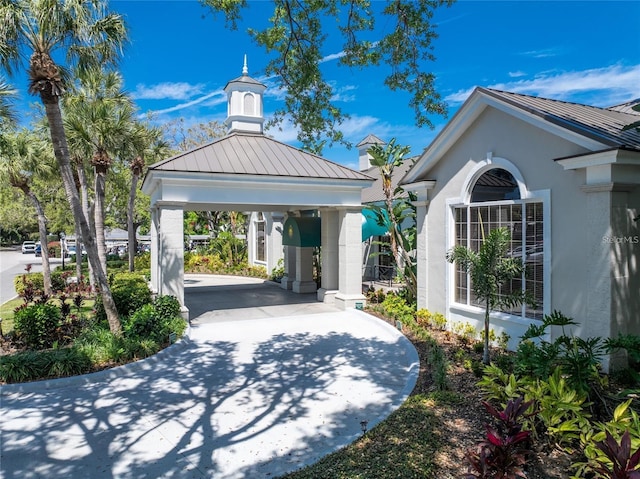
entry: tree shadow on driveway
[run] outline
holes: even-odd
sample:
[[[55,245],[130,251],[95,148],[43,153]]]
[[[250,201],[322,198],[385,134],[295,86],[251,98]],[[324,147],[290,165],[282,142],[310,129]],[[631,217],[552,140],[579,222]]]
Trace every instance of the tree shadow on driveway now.
[[[300,468],[353,441],[360,433],[360,421],[367,420],[370,427],[385,417],[409,395],[417,375],[417,356],[408,341],[382,322],[361,312],[330,313],[319,320],[317,315],[266,321],[252,321],[206,324],[195,327],[191,338],[148,368],[122,369],[122,374],[82,384],[60,382],[58,386],[49,389],[4,387],[2,393],[1,415],[2,453],[0,469],[3,477],[132,478],[164,477],[223,478],[270,477]]]

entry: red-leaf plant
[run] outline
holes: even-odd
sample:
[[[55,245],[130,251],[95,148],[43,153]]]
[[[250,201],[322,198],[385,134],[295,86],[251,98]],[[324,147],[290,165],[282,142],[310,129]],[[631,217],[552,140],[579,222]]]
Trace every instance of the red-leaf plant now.
[[[523,468],[531,452],[530,445],[530,431],[522,430],[521,420],[526,417],[532,401],[524,402],[524,398],[520,397],[508,402],[504,410],[500,411],[487,402],[482,402],[488,413],[496,419],[496,427],[485,425],[487,433],[486,439],[478,443],[476,447],[467,452],[466,457],[469,464],[468,471],[462,478],[467,479],[507,479],[526,478]]]
[[[640,470],[637,468],[640,463],[640,448],[631,454],[631,441],[628,429],[622,436],[619,444],[613,436],[607,431],[605,439],[596,443],[595,446],[602,451],[611,462],[611,466],[602,461],[598,460],[598,466],[593,467],[594,472],[598,473],[601,477],[609,479],[640,479]]]

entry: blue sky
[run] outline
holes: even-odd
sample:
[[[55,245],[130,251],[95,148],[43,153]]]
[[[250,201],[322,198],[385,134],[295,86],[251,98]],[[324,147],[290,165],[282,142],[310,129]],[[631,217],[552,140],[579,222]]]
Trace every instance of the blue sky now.
[[[640,35],[636,26],[640,15],[640,1],[483,1],[461,0],[451,6],[438,9],[434,18],[439,37],[434,44],[435,61],[427,67],[436,75],[436,87],[448,104],[450,119],[475,86],[481,86],[599,106],[610,106],[640,97]],[[272,2],[251,0],[237,31],[227,29],[222,15],[215,16],[195,1],[116,0],[111,2],[111,9],[124,15],[129,27],[131,39],[121,66],[126,88],[133,96],[142,113],[153,112],[157,122],[182,116],[188,123],[215,120],[223,121],[226,115],[226,98],[222,89],[228,81],[240,75],[244,53],[248,56],[249,75],[268,85],[264,100],[265,117],[281,105],[282,95],[274,79],[265,78],[264,70],[267,60],[264,50],[254,44],[246,32],[246,27],[263,28],[272,10]],[[411,146],[413,154],[418,154],[426,147],[448,120],[439,116],[431,117],[436,129],[417,128],[407,94],[389,91],[383,84],[386,68],[350,70],[329,59],[340,52],[341,45],[329,43],[324,53],[328,59],[322,67],[335,86],[337,104],[352,117],[342,126],[346,138],[355,144],[371,132],[386,141],[395,136],[399,143]],[[357,169],[357,150],[335,147],[325,149],[322,156]],[[295,132],[285,125],[282,131],[268,131],[278,139],[297,146]],[[384,3],[374,1],[374,7],[380,8]]]

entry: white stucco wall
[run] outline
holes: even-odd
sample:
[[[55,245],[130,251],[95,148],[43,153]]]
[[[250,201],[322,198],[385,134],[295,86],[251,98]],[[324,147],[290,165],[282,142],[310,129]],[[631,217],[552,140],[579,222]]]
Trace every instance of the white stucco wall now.
[[[427,248],[427,286],[425,304],[418,305],[432,311],[444,313],[450,321],[477,322],[477,329],[481,329],[482,312],[479,308],[459,307],[453,304],[452,289],[446,287],[446,283],[453,284],[452,267],[445,259],[446,252],[453,244],[453,235],[450,203],[456,198],[461,199],[465,183],[474,170],[484,163],[504,159],[513,164],[521,175],[529,194],[546,197],[546,222],[548,243],[545,247],[549,283],[548,302],[544,306],[547,313],[556,309],[580,322],[575,332],[585,337],[608,335],[610,318],[609,300],[611,293],[608,280],[598,281],[598,276],[609,277],[610,251],[603,245],[602,238],[607,234],[609,221],[609,203],[602,198],[609,194],[587,193],[581,188],[585,181],[583,170],[567,171],[553,159],[587,152],[584,148],[497,110],[488,107],[422,179],[436,180],[436,185],[430,193],[426,225],[428,237]],[[530,321],[514,320],[503,321],[506,315],[498,315],[492,321],[492,327],[498,334],[505,328],[511,337],[510,347],[515,347],[519,336],[525,331]]]

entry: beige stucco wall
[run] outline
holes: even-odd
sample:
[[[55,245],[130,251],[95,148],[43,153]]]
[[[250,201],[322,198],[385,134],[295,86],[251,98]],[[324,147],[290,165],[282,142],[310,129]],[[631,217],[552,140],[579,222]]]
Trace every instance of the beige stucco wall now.
[[[630,299],[626,282],[631,280],[636,292],[636,308],[638,299],[638,254],[631,261],[629,251],[622,252],[626,266],[619,282],[609,281],[613,251],[602,240],[610,233],[611,192],[585,192],[582,187],[586,181],[584,170],[566,170],[553,159],[584,153],[586,149],[498,110],[487,108],[438,162],[421,180],[436,180],[436,185],[430,193],[427,217],[427,268],[426,303],[418,306],[444,313],[450,321],[476,321],[479,330],[482,313],[479,309],[454,307],[446,285],[453,267],[445,261],[446,250],[452,246],[451,209],[448,203],[453,198],[461,198],[465,183],[474,170],[490,156],[496,162],[503,159],[515,165],[530,193],[547,195],[547,215],[550,210],[547,237],[545,267],[550,268],[550,292],[545,312],[557,310],[581,323],[574,331],[584,337],[610,335],[611,295],[615,297],[616,312],[627,319],[621,311]],[[504,321],[497,317],[493,321],[492,326],[498,334],[504,329],[511,335],[510,347],[515,347],[519,336],[527,329],[528,321]],[[629,279],[634,268],[636,273],[634,281]],[[633,200],[637,203],[637,191]],[[632,201],[628,193],[627,203]]]

